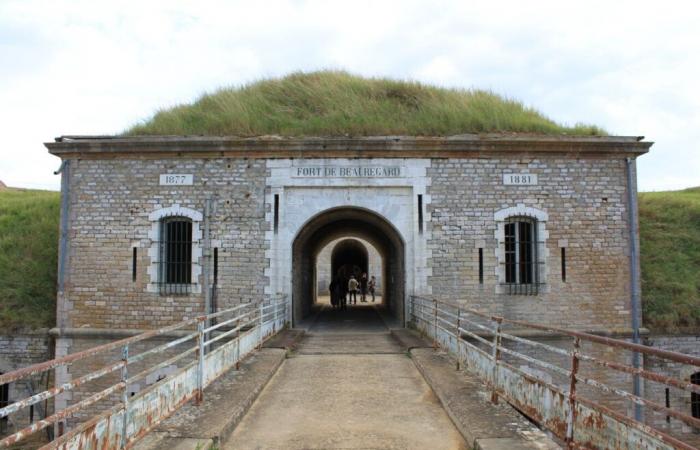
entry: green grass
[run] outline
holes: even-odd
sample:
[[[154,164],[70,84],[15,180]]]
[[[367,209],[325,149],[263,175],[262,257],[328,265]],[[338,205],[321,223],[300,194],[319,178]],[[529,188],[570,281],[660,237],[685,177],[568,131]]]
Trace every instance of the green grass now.
[[[700,187],[682,191],[643,193],[639,195],[641,252],[644,325],[655,331],[681,331],[700,330]],[[54,192],[8,189],[0,191],[0,328],[53,326],[54,322],[59,210],[59,194]]]
[[[12,189],[1,189],[0,194],[0,329],[31,328],[53,326],[55,322],[55,313],[56,283],[60,201],[58,192]]]
[[[365,78],[340,71],[321,71],[310,73],[294,73],[280,79],[267,79],[240,87],[224,88],[202,96],[193,103],[160,110],[151,118],[125,131],[125,136],[156,135],[259,136],[264,135],[299,136],[355,136],[388,135],[440,136],[470,133],[499,132],[568,135],[605,135],[605,131],[593,125],[578,124],[570,127],[557,123],[518,101],[485,90],[444,89],[415,82],[376,78]]]
[[[700,329],[700,187],[679,191],[644,193],[639,195],[640,236],[644,322],[647,327],[657,331],[679,331]]]

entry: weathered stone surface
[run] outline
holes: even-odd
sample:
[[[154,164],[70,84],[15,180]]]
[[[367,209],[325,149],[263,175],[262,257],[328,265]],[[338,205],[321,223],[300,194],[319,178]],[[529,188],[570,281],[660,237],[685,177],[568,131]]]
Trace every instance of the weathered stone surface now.
[[[0,334],[0,374],[5,373],[45,361],[50,357],[50,342],[48,330],[43,329],[31,331],[20,331],[15,334]],[[52,382],[49,378],[53,373],[45,372],[24,379],[18,382],[9,383],[8,395],[11,403],[31,396],[45,389],[47,382]],[[7,426],[0,433],[2,435],[19,430],[29,425],[30,414],[29,408],[25,408],[9,416]],[[44,404],[40,403],[36,408],[34,420],[44,415]],[[51,410],[53,402],[49,402],[49,411]]]
[[[683,353],[694,356],[700,356],[700,335],[652,335],[645,339],[646,344],[659,349]],[[648,407],[645,411],[645,417],[648,422],[670,434],[680,438],[690,444],[700,447],[700,432],[676,420],[667,420],[665,415],[653,412]],[[647,356],[644,360],[644,368],[656,372],[688,382],[693,374],[700,374],[700,368],[660,359],[655,357]],[[668,389],[668,399],[670,407],[689,415],[692,413],[690,392],[673,389]],[[659,404],[665,404],[666,398],[666,392],[656,383],[645,380],[644,385],[645,397]]]
[[[172,416],[156,426],[146,439],[139,441],[135,447],[138,450],[169,450],[173,448],[185,450],[190,449],[194,450],[198,445],[217,444],[226,440],[244,416],[260,393],[285,359],[285,350],[268,348],[258,351],[242,363],[239,370],[231,370],[210,385],[204,392],[204,400],[199,406],[189,402]]]
[[[463,371],[456,371],[454,362],[445,353],[425,348],[410,349],[411,358],[439,399],[452,420],[470,445],[487,450],[501,448],[519,449],[524,448],[556,449],[561,448],[511,407],[503,402],[494,406],[490,401],[490,394],[483,382]],[[509,446],[495,446],[496,443]]]
[[[393,340],[377,315],[370,307],[349,311],[344,315],[345,319],[356,321],[355,333],[336,332],[324,322],[337,320],[332,311],[324,311],[303,339],[295,356],[285,361],[231,437],[221,448],[250,449],[275,448],[293,449],[326,448],[362,449],[371,448],[396,449],[467,449],[465,443],[445,413],[434,395],[400,345]]]
[[[372,213],[389,223],[402,245],[394,273],[382,280],[386,288],[393,278],[402,303],[412,294],[427,295],[512,318],[582,329],[629,329],[630,317],[625,157],[645,152],[649,145],[630,138],[560,138],[469,136],[454,138],[400,138],[269,140],[214,138],[170,138],[64,141],[47,146],[70,161],[69,235],[65,292],[59,293],[58,324],[62,330],[118,330],[159,328],[204,312],[204,267],[212,267],[212,249],[218,249],[217,308],[222,308],[279,294],[291,294],[293,281],[317,286],[319,281],[310,271],[307,278],[294,276],[295,256],[291,244],[312,218],[334,209],[352,207]],[[501,282],[503,245],[499,236],[499,211],[528,212],[541,211],[543,267],[539,294],[523,296],[503,294]],[[184,214],[193,219],[195,233],[192,292],[187,295],[162,295],[157,292],[158,220],[162,214]],[[301,167],[401,167],[397,177],[299,177],[294,174]],[[57,356],[72,353],[106,341],[100,337],[74,336],[68,333],[57,338]],[[60,384],[100,366],[100,357],[56,372]],[[538,185],[503,185],[503,176],[509,173],[529,173],[537,176]],[[192,174],[193,186],[160,186],[160,174]],[[204,209],[208,198],[214,204],[210,220],[211,249],[204,248]],[[57,405],[64,406],[89,396],[87,388],[57,398]],[[560,247],[567,248],[567,281],[561,280]],[[405,308],[394,301],[396,326],[403,326]],[[483,283],[479,281],[478,250],[483,249]],[[351,330],[354,324],[337,321],[338,330]],[[132,276],[133,248],[137,251],[135,280]],[[107,377],[94,384],[96,389],[114,381]],[[85,414],[96,412],[103,405],[95,404]],[[275,230],[275,198],[279,200]]]
[[[519,158],[494,157],[489,159],[455,159],[433,160],[428,172],[430,180],[430,224],[431,238],[427,244],[431,254],[429,284],[435,297],[494,314],[537,323],[556,323],[559,327],[583,329],[621,329],[630,327],[629,284],[629,242],[626,197],[625,159],[602,156],[595,158],[572,158],[539,155]],[[497,233],[495,212],[520,205],[521,209],[534,208],[546,213],[545,235],[540,237],[544,242],[544,265],[541,278],[543,284],[538,295],[508,295],[499,293],[499,274],[504,264],[496,257],[502,248]],[[538,186],[503,186],[502,173],[525,172],[538,175]],[[566,244],[567,278],[565,283],[561,275],[560,244]],[[484,273],[483,284],[478,281],[478,248],[483,248]]]

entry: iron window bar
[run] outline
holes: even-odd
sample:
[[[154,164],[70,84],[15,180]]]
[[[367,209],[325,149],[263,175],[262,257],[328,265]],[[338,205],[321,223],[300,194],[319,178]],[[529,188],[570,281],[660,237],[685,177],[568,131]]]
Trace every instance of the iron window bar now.
[[[161,295],[186,295],[191,292],[192,280],[192,222],[189,218],[179,217],[168,217],[161,220],[160,225],[159,258],[159,275],[158,279],[159,291]]]
[[[531,217],[518,216],[507,218],[504,225],[504,260],[500,263],[504,265],[505,280],[504,284],[507,288],[507,293],[511,295],[538,295],[541,283],[540,274],[543,270],[543,262],[540,257],[540,247],[544,247],[544,242],[539,240],[537,219]]]

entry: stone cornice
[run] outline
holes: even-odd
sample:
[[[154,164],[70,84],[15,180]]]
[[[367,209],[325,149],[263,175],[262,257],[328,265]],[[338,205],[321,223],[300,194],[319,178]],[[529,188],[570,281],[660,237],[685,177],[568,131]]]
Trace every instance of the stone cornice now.
[[[228,157],[233,158],[368,158],[451,158],[485,156],[504,154],[566,154],[570,156],[587,155],[635,156],[647,153],[653,142],[643,142],[641,137],[583,137],[485,134],[487,135],[465,135],[446,137],[410,137],[405,136],[302,138],[265,137],[249,138],[225,137],[156,136],[152,137],[63,137],[45,144],[50,153],[65,159],[76,158],[90,159],[135,158],[147,159],[173,157],[206,158]]]

